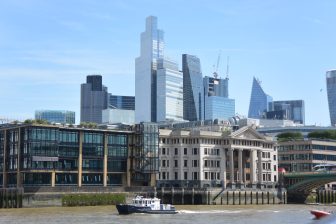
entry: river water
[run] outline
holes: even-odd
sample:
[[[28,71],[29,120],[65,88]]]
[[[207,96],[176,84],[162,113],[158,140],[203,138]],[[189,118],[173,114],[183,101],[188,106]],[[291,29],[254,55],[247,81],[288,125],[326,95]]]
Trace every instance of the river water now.
[[[125,224],[129,223],[136,224],[168,224],[172,223],[177,224],[185,224],[189,223],[198,224],[233,224],[237,223],[260,224],[280,224],[291,223],[295,224],[302,223],[320,223],[308,212],[312,209],[317,209],[329,211],[336,210],[336,207],[332,207],[311,205],[274,205],[242,206],[227,206],[215,205],[203,206],[175,206],[180,213],[173,215],[154,215],[145,214],[119,215],[114,206],[78,207],[58,207],[36,208],[8,209],[0,209],[0,223],[9,224],[60,224],[70,223],[75,224]]]

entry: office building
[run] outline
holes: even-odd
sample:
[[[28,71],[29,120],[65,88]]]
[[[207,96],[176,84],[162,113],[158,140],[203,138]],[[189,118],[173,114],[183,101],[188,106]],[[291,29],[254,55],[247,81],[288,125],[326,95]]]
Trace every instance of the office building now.
[[[204,120],[204,94],[203,79],[201,69],[200,59],[194,55],[183,54],[182,57],[183,84],[183,114],[184,120],[193,121],[197,121]]]
[[[267,95],[264,91],[261,86],[261,82],[254,77],[253,80],[249,109],[248,114],[249,119],[250,118],[255,118],[257,119],[266,117],[266,112],[271,111],[271,104],[269,103],[273,102],[273,100],[271,96]]]
[[[182,74],[178,69],[177,63],[167,59],[158,59],[157,62],[157,114],[156,118],[158,122],[168,120],[183,121],[183,78]]]
[[[214,187],[233,188],[274,187],[278,180],[277,163],[277,152],[274,148],[274,142],[268,139],[250,127],[244,127],[230,134],[226,134],[222,132],[206,131],[160,129],[159,149],[160,167],[160,171],[157,183],[158,187],[166,186],[169,187]]]
[[[157,96],[156,92],[157,88],[157,77],[156,79],[157,71],[157,59],[163,59],[164,53],[164,32],[157,28],[157,17],[151,16],[146,18],[146,28],[145,32],[141,33],[141,42],[140,55],[135,61],[135,118],[137,123],[144,121],[145,123],[150,121],[155,122],[157,113],[156,108]]]
[[[235,100],[228,98],[229,94],[228,93],[228,78],[222,79],[223,78],[210,77],[206,76],[203,78],[204,92],[204,120],[211,120],[218,119],[223,120],[228,119],[235,116]]]
[[[135,124],[135,111],[133,110],[117,109],[111,108],[109,108],[102,111],[102,123],[105,124],[122,124],[131,125]]]
[[[273,101],[271,104],[271,111],[266,112],[266,118],[269,119],[292,120],[296,123],[303,124],[305,123],[305,108],[304,101],[302,100],[289,100],[287,101]]]
[[[336,124],[336,70],[327,71],[326,76],[327,94],[328,98],[329,111],[331,124],[333,126],[335,126]]]
[[[43,120],[47,121],[51,123],[72,124],[75,124],[75,112],[71,111],[61,110],[38,110],[36,111],[35,112],[35,119]]]
[[[102,111],[108,108],[108,92],[107,87],[103,86],[102,81],[102,75],[89,75],[85,84],[81,84],[81,97],[80,118],[80,122],[93,122],[98,124],[102,123]]]
[[[148,123],[141,123],[130,127],[126,130],[117,129],[113,130],[108,129],[90,129],[49,125],[21,124],[0,127],[0,186],[4,188],[11,187],[23,187],[26,193],[26,187],[39,187],[43,186],[69,189],[69,186],[81,187],[90,186],[92,190],[96,187],[120,186],[124,187],[137,186],[155,186],[155,178],[158,172],[158,128],[156,124]]]
[[[308,172],[312,171],[314,166],[321,164],[331,164],[336,165],[336,157],[335,153],[336,149],[336,142],[328,140],[308,139],[304,140],[300,140],[284,142],[278,142],[277,146],[279,157],[279,168],[285,168],[289,172]]]
[[[115,95],[109,94],[109,107],[116,109],[129,110],[135,110],[135,97],[133,96],[127,96]]]

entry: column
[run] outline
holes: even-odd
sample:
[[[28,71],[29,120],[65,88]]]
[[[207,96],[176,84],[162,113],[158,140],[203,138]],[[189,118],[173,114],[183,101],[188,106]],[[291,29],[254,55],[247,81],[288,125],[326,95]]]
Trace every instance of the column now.
[[[80,131],[79,136],[80,134],[79,139],[79,149],[78,166],[78,187],[81,187],[82,185],[82,153],[83,149],[82,151],[83,145],[84,135],[83,131]]]
[[[239,149],[238,152],[238,161],[239,177],[239,183],[242,184],[243,182],[243,160],[242,162],[243,158],[242,160],[243,149]]]
[[[17,187],[21,187],[22,186],[21,179],[20,167],[21,155],[21,146],[20,148],[21,144],[21,128],[19,128],[18,131],[18,136],[17,153]]]
[[[55,187],[55,171],[52,171],[51,174],[51,187]]]
[[[230,181],[232,186],[235,182],[234,181],[234,157],[233,159],[234,153],[233,154],[234,150],[235,149],[230,148],[229,150],[230,154]]]
[[[223,188],[226,188],[226,149],[223,149],[222,164],[223,170],[222,168],[223,177],[222,175],[223,181]]]
[[[106,187],[107,185],[107,162],[108,146],[108,137],[107,133],[104,133],[104,152],[103,169],[103,186]]]
[[[257,152],[253,149],[251,149],[250,154],[250,180],[252,185],[254,185],[256,182],[256,161],[255,152]]]
[[[7,140],[8,142],[7,135],[7,130],[4,130],[4,145],[3,160],[3,188],[6,188],[7,186],[7,174],[6,170],[7,150]]]
[[[259,150],[257,151],[258,155],[258,184],[261,184],[262,182],[262,154],[261,150]]]

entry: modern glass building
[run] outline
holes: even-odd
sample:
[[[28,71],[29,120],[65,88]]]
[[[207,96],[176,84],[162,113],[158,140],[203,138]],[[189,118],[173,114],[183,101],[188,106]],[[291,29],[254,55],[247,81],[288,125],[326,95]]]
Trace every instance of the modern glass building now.
[[[87,78],[87,82],[81,85],[81,97],[80,118],[80,122],[93,122],[98,124],[102,123],[102,110],[107,109],[108,107],[108,92],[107,87],[102,85],[102,75],[88,75]]]
[[[134,126],[128,130],[113,130],[74,128],[50,125],[35,125],[20,124],[16,125],[7,125],[0,128],[0,187],[30,187],[47,186],[51,187],[74,186],[78,187],[87,186],[98,186],[102,187],[113,186],[155,186],[155,176],[158,171],[158,128],[153,124],[139,124]]]
[[[210,96],[206,98],[205,111],[205,120],[212,120],[216,119],[223,120],[227,120],[230,118],[235,116],[235,101],[236,100],[223,97],[215,96]]]
[[[271,104],[271,109],[273,110],[266,113],[266,118],[269,119],[281,119],[292,120],[296,123],[303,124],[305,123],[305,105],[303,100],[290,100],[286,101],[273,101]]]
[[[251,93],[250,104],[248,113],[248,117],[251,118],[255,118],[257,119],[262,118],[266,116],[266,112],[271,110],[271,104],[269,103],[273,102],[273,100],[271,96],[267,95],[262,88],[259,81],[254,76],[253,81],[252,89]]]
[[[137,123],[144,121],[145,122],[155,122],[157,113],[156,111],[157,93],[156,95],[157,85],[156,77],[157,69],[157,60],[163,58],[164,54],[164,32],[157,28],[157,17],[151,16],[146,18],[146,28],[145,32],[141,33],[141,43],[140,56],[135,59],[135,99],[136,97],[135,106],[135,118]]]
[[[183,77],[182,73],[178,69],[178,64],[168,59],[159,59],[157,65],[157,121],[164,121],[168,120],[181,121],[183,120]]]
[[[109,94],[109,107],[111,107],[115,109],[131,110],[135,110],[135,97],[133,96],[127,96],[115,95]]]
[[[329,111],[330,117],[331,125],[334,126],[336,125],[336,70],[331,70],[326,72],[326,78],[327,91],[328,99]]]
[[[35,111],[35,119],[44,120],[45,120],[51,123],[73,124],[75,124],[75,112],[71,111],[61,110],[37,110],[39,111]]]
[[[197,121],[204,120],[204,94],[203,79],[201,69],[200,59],[194,55],[182,54],[183,86],[183,116],[184,120]]]
[[[223,79],[205,76],[203,80],[204,90],[204,116],[205,120],[223,119],[226,120],[229,118],[234,117],[235,113],[235,100],[228,98],[229,94],[228,93],[228,78]]]

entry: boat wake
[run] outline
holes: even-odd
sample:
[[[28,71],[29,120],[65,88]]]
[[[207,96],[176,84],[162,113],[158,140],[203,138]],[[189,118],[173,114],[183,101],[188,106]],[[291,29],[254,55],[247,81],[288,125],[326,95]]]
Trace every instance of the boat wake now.
[[[241,211],[222,210],[211,210],[203,211],[187,210],[179,210],[178,213],[181,214],[222,214],[220,213],[227,214],[234,214],[241,213]]]

